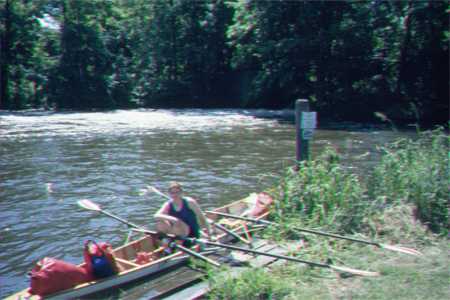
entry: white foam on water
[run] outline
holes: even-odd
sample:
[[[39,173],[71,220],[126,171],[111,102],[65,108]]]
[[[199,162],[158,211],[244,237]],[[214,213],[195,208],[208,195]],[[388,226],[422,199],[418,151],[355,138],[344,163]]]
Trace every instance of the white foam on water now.
[[[137,110],[119,110],[108,112],[84,112],[62,113],[4,113],[0,115],[0,138],[26,138],[30,136],[41,137],[85,135],[107,134],[116,135],[125,133],[129,135],[138,134],[152,134],[159,131],[173,131],[179,134],[188,134],[198,131],[228,131],[240,127],[249,129],[261,126],[274,126],[278,122],[272,118],[292,116],[294,111],[289,110],[281,111],[259,110],[202,110],[198,109],[180,110],[150,110],[141,109]]]

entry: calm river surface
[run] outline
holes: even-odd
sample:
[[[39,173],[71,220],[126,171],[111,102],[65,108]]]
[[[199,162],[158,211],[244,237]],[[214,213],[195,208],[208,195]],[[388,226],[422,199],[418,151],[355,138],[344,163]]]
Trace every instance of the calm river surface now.
[[[142,190],[148,185],[153,185],[165,191],[169,181],[176,180],[184,184],[188,194],[197,198],[203,208],[212,208],[242,198],[255,191],[260,191],[273,185],[286,167],[291,166],[295,157],[295,129],[293,123],[280,120],[293,119],[293,111],[241,110],[134,110],[126,111],[82,113],[54,113],[38,112],[12,113],[0,112],[0,299],[30,284],[24,275],[37,260],[45,256],[55,257],[74,263],[81,262],[83,242],[88,239],[108,241],[117,246],[123,242],[128,228],[114,220],[78,207],[76,201],[87,198],[99,204],[105,209],[135,223],[152,227],[152,216],[164,200],[153,194],[143,195]],[[387,131],[365,130],[317,130],[311,145],[312,157],[328,146],[336,148],[349,167],[369,167],[375,163],[378,156],[375,148],[404,134]],[[119,298],[127,298],[125,291]]]

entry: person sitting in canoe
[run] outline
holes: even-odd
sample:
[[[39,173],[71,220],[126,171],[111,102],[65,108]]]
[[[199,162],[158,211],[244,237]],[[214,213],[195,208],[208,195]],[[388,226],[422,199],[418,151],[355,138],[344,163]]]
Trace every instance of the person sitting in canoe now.
[[[199,238],[202,232],[201,228],[205,228],[207,236],[210,237],[211,235],[210,227],[205,216],[196,200],[190,197],[183,196],[182,186],[177,182],[171,182],[168,190],[171,200],[166,201],[154,216],[156,223],[156,230],[163,233],[177,235],[175,236],[194,238]]]

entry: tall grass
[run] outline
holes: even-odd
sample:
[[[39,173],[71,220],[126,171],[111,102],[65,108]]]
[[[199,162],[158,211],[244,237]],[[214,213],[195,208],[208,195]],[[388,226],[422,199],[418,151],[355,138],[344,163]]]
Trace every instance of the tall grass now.
[[[282,198],[277,202],[275,218],[282,224],[289,224],[293,222],[300,222],[304,224],[319,227],[326,227],[332,225],[341,231],[352,231],[357,230],[363,219],[366,214],[367,205],[364,204],[365,194],[364,188],[357,176],[348,172],[339,162],[339,156],[332,150],[328,148],[318,159],[304,163],[299,166],[299,171],[289,170],[281,180],[279,184],[279,194]]]
[[[450,180],[449,175],[449,136],[441,129],[436,130],[420,133],[418,140],[401,140],[382,148],[384,154],[379,165],[375,169],[369,181],[368,188],[368,196],[383,206],[405,203],[412,203],[415,207],[415,215],[434,232],[448,234],[449,221],[448,217]]]

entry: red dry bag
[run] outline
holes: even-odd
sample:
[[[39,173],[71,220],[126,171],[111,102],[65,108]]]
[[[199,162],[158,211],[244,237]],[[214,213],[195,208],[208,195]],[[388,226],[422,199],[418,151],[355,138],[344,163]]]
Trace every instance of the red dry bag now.
[[[91,280],[91,277],[86,269],[73,264],[56,259],[46,257],[38,262],[30,273],[31,280],[30,289],[27,291],[31,294],[42,296],[48,295],[60,291],[71,288],[77,285]]]

